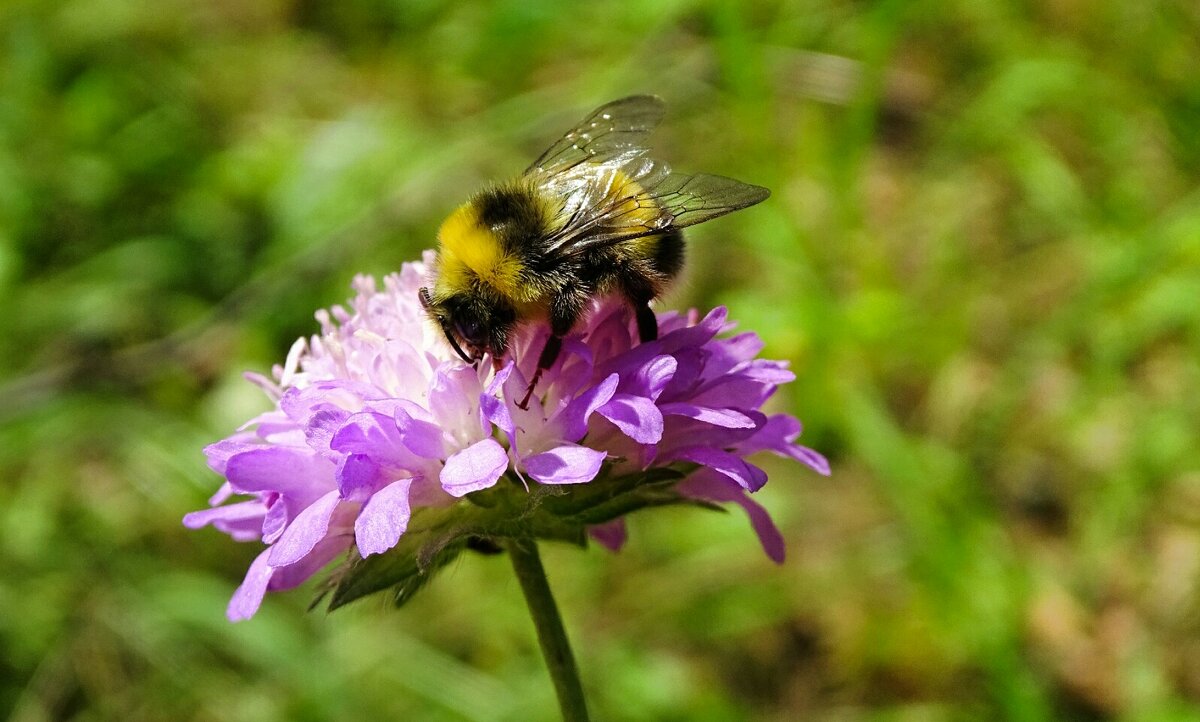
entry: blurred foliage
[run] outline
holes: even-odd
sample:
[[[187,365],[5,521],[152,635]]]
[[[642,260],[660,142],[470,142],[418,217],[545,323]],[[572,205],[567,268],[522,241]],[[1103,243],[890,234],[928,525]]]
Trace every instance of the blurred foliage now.
[[[692,232],[690,276],[669,304],[725,304],[801,377],[777,402],[807,421],[806,441],[832,456],[831,481],[778,462],[760,498],[782,523],[792,557],[779,569],[763,558],[742,517],[668,510],[631,518],[631,542],[622,554],[549,547],[544,551],[598,720],[1200,720],[1200,714],[1200,155],[1200,7],[1191,1],[903,2],[670,0],[635,4],[421,0],[7,1],[0,5],[0,482],[0,718],[16,720],[553,720],[552,693],[506,560],[466,555],[399,614],[366,601],[329,616],[305,613],[305,591],[272,596],[253,622],[228,625],[222,609],[256,549],[178,524],[217,486],[199,451],[266,405],[239,372],[279,363],[294,337],[314,331],[313,310],[344,300],[354,272],[386,273],[430,245],[438,222],[473,186],[517,171],[570,122],[601,102],[632,92],[659,92],[672,106],[658,146],[679,169],[724,173],[774,188],[771,202]]]

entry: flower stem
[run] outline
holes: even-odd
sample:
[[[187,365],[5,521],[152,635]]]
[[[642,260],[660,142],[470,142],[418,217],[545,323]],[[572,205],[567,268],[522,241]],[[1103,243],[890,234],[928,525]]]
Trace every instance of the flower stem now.
[[[535,625],[539,644],[554,684],[564,722],[587,722],[588,714],[579,675],[561,619],[550,589],[534,539],[513,539],[506,544],[516,576],[520,584]]]

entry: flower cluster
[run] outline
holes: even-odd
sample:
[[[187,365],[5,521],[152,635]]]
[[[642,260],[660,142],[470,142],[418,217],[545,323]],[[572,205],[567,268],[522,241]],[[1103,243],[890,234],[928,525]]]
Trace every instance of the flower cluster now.
[[[362,558],[394,548],[419,510],[463,504],[463,496],[493,487],[505,475],[532,489],[539,485],[576,485],[668,467],[687,472],[672,488],[682,497],[743,506],[769,557],[782,562],[784,542],[763,508],[747,496],[765,485],[767,475],[744,457],[762,449],[795,459],[826,475],[828,464],[818,453],[794,443],[801,424],[788,415],[765,416],[759,409],[779,385],[794,379],[784,363],[755,358],[762,345],[753,333],[722,336],[730,328],[723,307],[704,315],[659,314],[659,340],[639,344],[629,310],[619,301],[596,301],[583,328],[566,339],[559,361],[543,376],[527,409],[519,406],[547,331],[532,324],[514,340],[508,364],[496,369],[463,365],[423,313],[416,294],[425,281],[425,264],[411,263],[384,279],[382,291],[371,277],[356,277],[350,307],[318,312],[322,334],[298,341],[272,379],[248,374],[272,399],[275,408],[249,421],[239,432],[205,449],[210,467],[227,479],[205,510],[187,514],[183,523],[194,529],[210,524],[241,541],[261,540],[268,547],[256,558],[229,605],[228,616],[237,621],[254,615],[266,591],[293,588],[353,547]],[[614,549],[624,541],[623,521],[618,519],[588,528],[594,539]],[[247,498],[226,504],[236,494]]]

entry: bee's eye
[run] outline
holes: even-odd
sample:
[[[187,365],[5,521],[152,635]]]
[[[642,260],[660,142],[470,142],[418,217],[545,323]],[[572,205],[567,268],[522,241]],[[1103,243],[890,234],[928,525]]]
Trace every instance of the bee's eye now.
[[[486,340],[482,324],[476,318],[467,318],[455,321],[455,329],[459,336],[467,343],[478,348],[485,345]]]

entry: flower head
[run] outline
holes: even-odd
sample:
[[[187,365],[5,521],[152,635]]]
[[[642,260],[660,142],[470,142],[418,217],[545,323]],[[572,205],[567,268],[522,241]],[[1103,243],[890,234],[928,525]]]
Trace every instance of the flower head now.
[[[784,363],[755,358],[763,344],[753,333],[723,336],[730,328],[723,307],[704,315],[659,314],[660,338],[640,344],[628,309],[618,301],[596,300],[581,329],[567,338],[558,362],[545,373],[527,410],[519,406],[547,330],[530,325],[515,338],[509,363],[497,369],[464,365],[424,314],[417,297],[425,275],[424,263],[411,263],[385,278],[382,291],[370,277],[357,276],[350,307],[317,312],[322,334],[298,341],[272,379],[248,374],[273,400],[275,407],[205,450],[210,467],[227,479],[205,510],[188,514],[183,522],[192,529],[211,524],[240,541],[260,540],[268,546],[253,563],[228,608],[231,620],[253,616],[266,591],[295,587],[341,555],[367,557],[392,550],[413,555],[412,573],[425,573],[440,553],[462,548],[465,538],[526,534],[581,540],[583,531],[612,549],[624,542],[623,513],[645,506],[692,501],[739,504],[746,510],[768,556],[782,562],[784,542],[764,509],[748,496],[768,481],[765,472],[744,458],[760,449],[793,458],[826,475],[829,467],[820,454],[794,443],[801,425],[789,415],[764,415],[759,409],[779,385],[794,379]],[[341,595],[342,601],[404,580],[392,565],[389,572]]]

